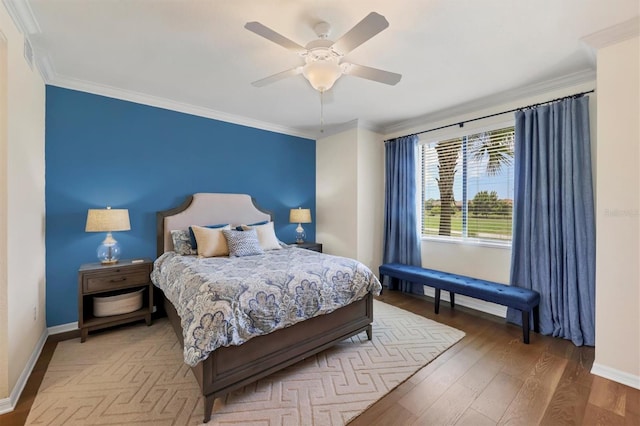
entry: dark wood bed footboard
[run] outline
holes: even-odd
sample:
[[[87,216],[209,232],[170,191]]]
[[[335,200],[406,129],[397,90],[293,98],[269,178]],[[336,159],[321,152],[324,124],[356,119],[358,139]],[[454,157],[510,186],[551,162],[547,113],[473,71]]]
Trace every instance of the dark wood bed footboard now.
[[[329,314],[313,318],[263,336],[256,337],[239,346],[222,347],[212,352],[208,358],[192,368],[194,374],[205,397],[204,422],[208,422],[211,417],[214,399],[244,386],[328,348],[345,339],[362,332],[367,332],[368,339],[371,339],[371,325],[373,318],[373,296],[369,293],[366,297]],[[183,343],[182,330],[179,317],[173,305],[165,298],[165,309],[179,340]]]

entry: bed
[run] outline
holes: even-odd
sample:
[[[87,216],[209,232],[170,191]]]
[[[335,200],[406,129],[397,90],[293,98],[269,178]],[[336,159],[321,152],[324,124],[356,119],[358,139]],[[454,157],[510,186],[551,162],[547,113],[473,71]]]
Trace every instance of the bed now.
[[[378,294],[381,288],[378,279],[371,273],[367,290],[345,305],[332,310],[258,336],[249,338],[240,344],[219,344],[211,353],[193,355],[192,343],[185,344],[185,337],[191,339],[188,322],[182,319],[179,312],[188,317],[184,306],[177,300],[171,287],[158,291],[159,299],[155,304],[165,312],[185,350],[185,362],[190,365],[204,396],[204,422],[210,421],[215,399],[306,358],[356,334],[366,332],[369,340],[371,339],[373,315],[373,294]],[[170,261],[180,264],[185,271],[194,269],[198,261],[207,261],[211,270],[211,262],[228,263],[232,259],[198,259],[194,256],[176,256],[174,251],[171,230],[185,230],[194,225],[221,224],[247,224],[262,223],[273,219],[270,213],[259,208],[249,195],[243,194],[199,193],[188,197],[186,201],[178,207],[157,213],[157,256],[154,274],[158,274]],[[302,262],[324,262],[325,259],[312,258],[307,256],[323,256],[329,260],[334,257],[296,248],[286,248],[272,251],[281,257],[288,252],[291,259],[303,258]],[[370,272],[365,266],[356,261],[358,267]],[[256,256],[263,264],[268,262],[261,256]],[[178,306],[174,306],[170,299],[174,300]],[[207,286],[199,283],[201,288]]]

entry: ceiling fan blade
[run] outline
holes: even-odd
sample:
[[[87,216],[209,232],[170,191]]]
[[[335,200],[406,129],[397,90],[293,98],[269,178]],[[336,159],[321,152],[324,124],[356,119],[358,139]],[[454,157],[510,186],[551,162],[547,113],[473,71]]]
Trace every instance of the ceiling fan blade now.
[[[244,27],[250,31],[271,41],[297,53],[303,53],[307,52],[307,49],[300,45],[276,32],[260,23],[255,21],[246,23]]]
[[[333,44],[332,48],[337,52],[343,55],[345,55],[389,26],[389,23],[385,17],[375,12],[372,12],[363,19]]]
[[[302,73],[302,66],[300,66],[295,68],[284,71],[267,77],[253,82],[251,84],[256,87],[262,87],[288,77],[294,76]]]
[[[374,68],[350,63],[343,63],[343,72],[348,75],[351,75],[382,83],[390,85],[396,85],[401,79],[402,75],[395,73]]]

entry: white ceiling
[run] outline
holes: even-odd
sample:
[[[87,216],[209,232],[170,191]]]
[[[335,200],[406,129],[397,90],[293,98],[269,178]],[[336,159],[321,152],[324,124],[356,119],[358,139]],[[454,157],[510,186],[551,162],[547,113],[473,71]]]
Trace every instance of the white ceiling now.
[[[429,114],[570,75],[582,75],[595,69],[594,54],[580,39],[635,17],[640,13],[640,0],[235,0],[3,0],[32,45],[37,64],[49,84],[119,97],[283,132],[313,137],[320,128],[320,96],[301,75],[257,89],[251,82],[304,63],[301,57],[243,28],[247,21],[258,21],[303,46],[316,37],[312,26],[322,20],[332,25],[331,39],[337,39],[373,10],[385,16],[391,26],[347,55],[344,60],[403,74],[402,80],[394,87],[346,75],[338,80],[324,109],[325,126],[329,129],[357,119],[381,131]]]

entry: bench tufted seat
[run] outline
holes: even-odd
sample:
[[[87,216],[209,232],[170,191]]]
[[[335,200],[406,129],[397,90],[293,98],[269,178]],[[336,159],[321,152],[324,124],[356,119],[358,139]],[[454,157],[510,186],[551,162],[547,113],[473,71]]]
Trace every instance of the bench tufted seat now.
[[[517,309],[522,312],[523,338],[524,343],[529,343],[529,321],[530,313],[533,312],[534,330],[538,332],[538,307],[540,300],[540,295],[535,291],[474,278],[466,276],[397,263],[390,263],[379,266],[380,277],[387,276],[394,280],[402,280],[432,287],[436,289],[435,314],[439,314],[440,297],[441,289],[450,292],[451,308],[455,306],[455,294],[460,294]]]

